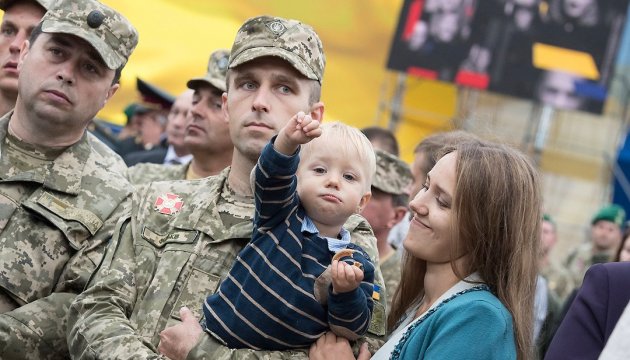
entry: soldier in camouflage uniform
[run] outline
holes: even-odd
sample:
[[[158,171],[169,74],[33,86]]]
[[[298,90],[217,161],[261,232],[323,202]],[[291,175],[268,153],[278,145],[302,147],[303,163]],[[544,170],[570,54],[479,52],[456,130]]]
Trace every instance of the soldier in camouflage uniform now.
[[[594,216],[591,222],[591,233],[590,241],[580,245],[570,253],[565,262],[567,268],[573,277],[574,283],[577,287],[581,286],[584,275],[590,266],[596,263],[603,263],[613,261],[616,251],[621,243],[623,231],[622,227],[625,221],[625,212],[622,207],[613,204],[605,206],[598,211]]]
[[[360,215],[365,217],[373,229],[377,242],[380,261],[380,266],[388,293],[387,298],[388,310],[394,292],[398,286],[400,280],[401,260],[396,251],[388,242],[388,236],[393,226],[400,222],[407,213],[408,196],[405,191],[413,179],[408,165],[397,157],[387,152],[376,149],[376,172],[372,186],[372,197]]]
[[[130,185],[125,178],[126,165],[108,147],[86,132],[86,126],[118,88],[118,76],[137,42],[137,34],[130,24],[116,12],[94,1],[88,0],[78,4],[73,1],[58,1],[58,7],[50,10],[34,30],[20,57],[21,71],[15,109],[0,119],[0,314],[0,353],[3,358],[19,359],[67,358],[65,315],[72,300],[86,285],[90,275],[100,261],[106,244],[113,233],[118,219],[128,212],[131,202]]]
[[[248,20],[238,32],[232,49],[227,78],[228,92],[223,94],[223,110],[229,120],[230,136],[235,146],[231,166],[216,176],[190,181],[156,182],[140,188],[134,195],[131,215],[121,222],[99,269],[92,278],[88,287],[74,302],[69,313],[68,342],[73,358],[122,358],[132,355],[139,359],[169,358],[174,359],[285,358],[306,357],[306,351],[259,352],[248,349],[233,350],[223,346],[200,328],[201,304],[207,295],[215,292],[220,281],[228,272],[237,254],[251,237],[254,203],[249,178],[262,149],[287,121],[299,111],[303,111],[315,119],[321,120],[324,108],[319,96],[325,61],[319,38],[312,28],[294,20],[263,16]],[[363,248],[371,258],[377,259],[376,242],[368,223],[356,214],[344,226],[351,234],[352,240]],[[385,330],[384,295],[376,303],[370,331],[372,344],[381,345]],[[375,282],[383,284],[381,272],[375,269]]]
[[[35,28],[49,7],[48,0],[0,0],[0,9],[4,11],[2,18],[0,37],[0,115],[3,115],[10,111],[15,105],[18,89],[18,70],[17,65],[22,46],[30,35],[33,28]]]
[[[140,184],[163,180],[193,180],[217,174],[230,165],[234,148],[229,135],[229,127],[221,108],[221,94],[226,90],[225,79],[229,57],[229,51],[221,49],[213,52],[209,60],[206,76],[190,79],[186,85],[194,91],[193,102],[185,132],[184,143],[193,156],[191,163],[181,165],[139,164],[129,168],[129,180],[135,184]]]

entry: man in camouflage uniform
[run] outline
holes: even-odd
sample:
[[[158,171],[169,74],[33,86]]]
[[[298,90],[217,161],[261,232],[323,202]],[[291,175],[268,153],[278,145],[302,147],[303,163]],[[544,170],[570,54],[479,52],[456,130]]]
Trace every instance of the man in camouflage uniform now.
[[[0,119],[0,314],[0,353],[3,358],[23,359],[67,358],[65,335],[66,313],[72,300],[84,287],[100,260],[118,219],[127,212],[131,203],[129,185],[124,176],[126,169],[122,160],[105,145],[86,132],[86,126],[118,88],[118,76],[137,42],[137,32],[119,13],[92,0],[80,2],[67,0],[57,2],[58,7],[49,10],[22,49],[20,57],[20,75],[15,109]]]
[[[184,144],[190,151],[193,157],[190,163],[178,165],[142,164],[135,165],[129,169],[128,176],[131,183],[140,184],[163,180],[192,180],[218,174],[231,163],[234,148],[229,135],[229,127],[221,108],[221,98],[226,89],[225,80],[230,51],[221,49],[213,52],[209,60],[206,76],[190,79],[186,85],[194,92],[188,122],[185,129]]]
[[[92,278],[88,287],[74,302],[69,313],[68,342],[73,358],[126,357],[132,354],[138,359],[162,358],[157,349],[172,359],[285,358],[306,357],[306,351],[260,352],[248,349],[228,349],[204,332],[199,324],[203,299],[216,291],[221,278],[227,274],[237,254],[251,237],[254,203],[249,178],[262,149],[287,121],[301,110],[317,120],[322,120],[324,107],[319,98],[325,61],[321,43],[313,28],[294,20],[263,16],[248,20],[238,32],[232,48],[227,77],[227,92],[222,95],[222,107],[230,127],[230,136],[235,146],[231,166],[218,175],[195,181],[156,182],[139,189],[134,195],[131,215],[121,223],[99,269]],[[368,223],[356,214],[345,225],[355,242],[366,250],[371,258],[378,259],[376,243]],[[385,297],[383,293],[380,303],[376,303],[371,325],[372,342],[381,345],[385,329],[384,305]],[[375,273],[376,283],[383,285],[382,276],[378,268]]]
[[[387,308],[390,308],[392,296],[397,287],[400,280],[401,260],[396,251],[388,242],[388,236],[392,228],[403,219],[407,212],[408,196],[405,191],[413,179],[408,165],[396,156],[382,150],[376,149],[376,171],[372,186],[372,197],[361,214],[370,224],[376,237],[380,261],[380,268],[384,278],[387,291]]]
[[[625,221],[625,212],[622,207],[613,204],[605,206],[598,211],[594,216],[591,222],[591,234],[590,241],[579,246],[570,253],[565,262],[566,266],[573,278],[576,287],[581,286],[584,275],[590,266],[596,263],[603,263],[613,261],[614,256],[622,241],[622,227]]]
[[[18,92],[18,70],[17,66],[22,46],[47,10],[49,6],[49,0],[0,0],[0,9],[4,11],[0,28],[0,115],[4,115],[14,107]]]

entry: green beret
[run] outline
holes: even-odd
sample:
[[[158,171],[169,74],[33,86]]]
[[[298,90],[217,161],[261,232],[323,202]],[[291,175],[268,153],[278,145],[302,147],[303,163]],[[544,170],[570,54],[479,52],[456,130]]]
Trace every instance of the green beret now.
[[[605,206],[598,211],[594,216],[591,222],[592,225],[601,220],[612,222],[621,227],[625,221],[626,214],[624,209],[617,205],[614,204]]]

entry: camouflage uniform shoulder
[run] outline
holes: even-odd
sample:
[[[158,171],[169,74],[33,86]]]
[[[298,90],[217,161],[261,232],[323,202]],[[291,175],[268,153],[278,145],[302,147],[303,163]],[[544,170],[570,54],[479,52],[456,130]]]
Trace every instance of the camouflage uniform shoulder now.
[[[365,218],[358,214],[352,214],[344,224],[344,228],[351,233],[356,232],[360,232],[366,235],[375,236],[372,229],[368,222]]]
[[[129,168],[127,175],[130,182],[135,185],[144,184],[152,182],[161,181],[184,180],[188,169],[189,164],[169,165],[149,163],[140,163]]]
[[[95,164],[96,163],[103,166],[109,172],[114,172],[123,176],[126,177],[127,171],[127,167],[122,158],[108,146],[91,133],[87,132],[87,140],[93,150]]]

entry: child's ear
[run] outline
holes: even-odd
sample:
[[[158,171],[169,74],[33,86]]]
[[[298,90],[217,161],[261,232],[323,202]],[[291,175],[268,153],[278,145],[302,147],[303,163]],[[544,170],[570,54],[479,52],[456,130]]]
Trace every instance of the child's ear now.
[[[362,197],[357,207],[356,212],[358,214],[360,214],[365,206],[367,204],[371,197],[371,192],[366,192]]]

